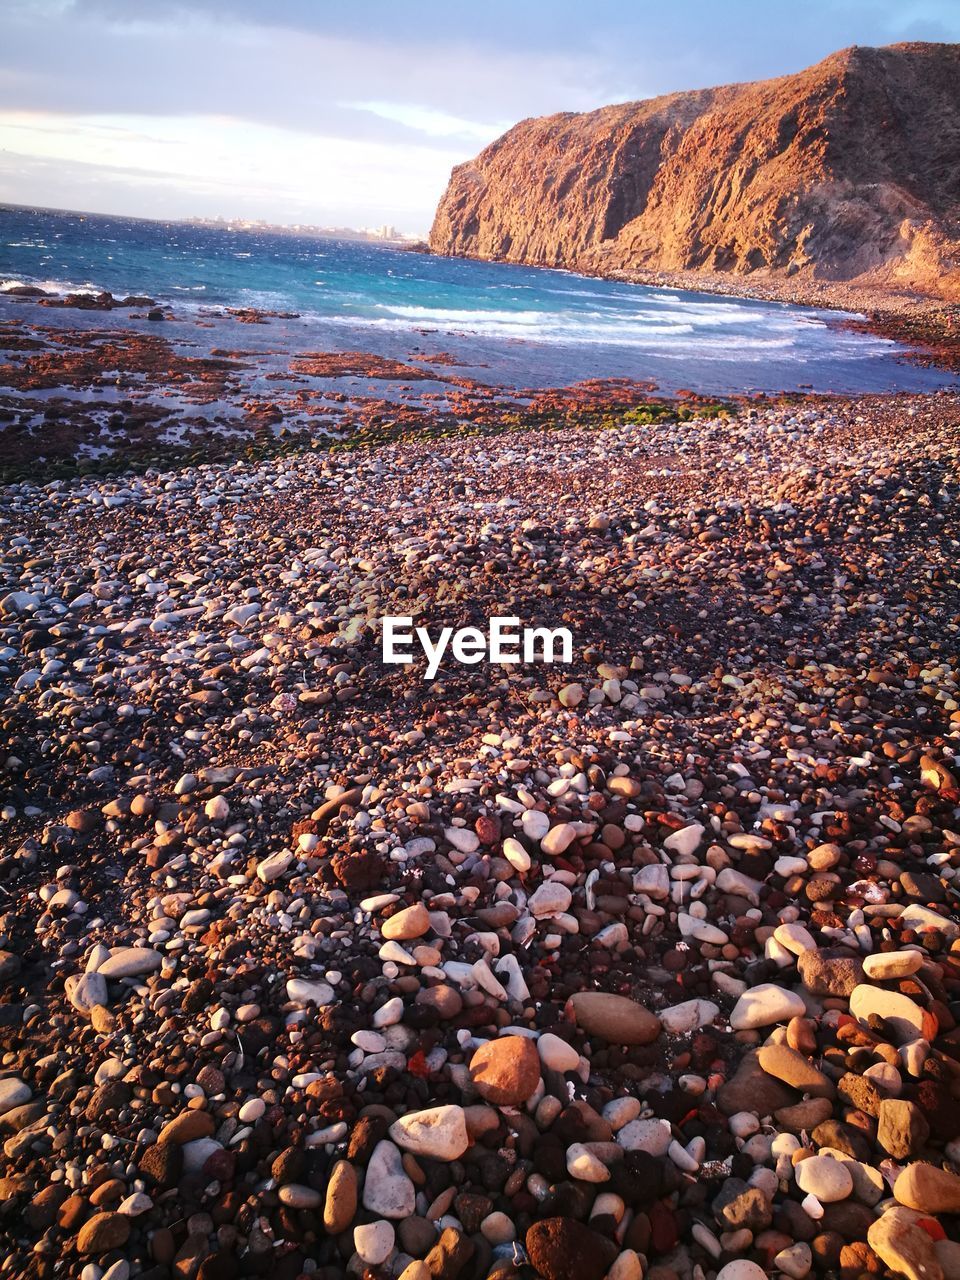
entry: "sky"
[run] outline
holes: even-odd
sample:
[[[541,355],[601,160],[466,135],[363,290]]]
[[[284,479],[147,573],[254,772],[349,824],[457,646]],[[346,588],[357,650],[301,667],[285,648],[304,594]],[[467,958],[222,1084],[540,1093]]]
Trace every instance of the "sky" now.
[[[223,216],[347,226],[392,224],[409,233],[425,234],[452,167],[469,158],[520,118],[560,111],[577,111],[677,90],[789,74],[849,44],[874,45],[906,40],[960,41],[959,0],[670,0],[483,0],[477,4],[454,0],[28,0],[0,0],[0,201],[155,217]]]

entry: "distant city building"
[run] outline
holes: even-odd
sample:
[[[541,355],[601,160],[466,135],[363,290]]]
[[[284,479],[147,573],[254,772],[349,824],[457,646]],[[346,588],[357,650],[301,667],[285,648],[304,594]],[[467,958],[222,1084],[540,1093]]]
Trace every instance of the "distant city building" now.
[[[330,238],[391,243],[416,243],[420,237],[402,232],[392,224],[385,224],[371,228],[358,228],[297,223],[293,224],[273,224],[261,219],[232,218],[218,217],[195,217],[186,219],[187,224],[234,231],[264,231],[276,234],[286,234]]]

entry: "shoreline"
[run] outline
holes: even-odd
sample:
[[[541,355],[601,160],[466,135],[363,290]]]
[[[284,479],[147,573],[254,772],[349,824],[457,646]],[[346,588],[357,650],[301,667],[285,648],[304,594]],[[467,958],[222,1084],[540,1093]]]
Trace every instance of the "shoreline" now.
[[[659,287],[696,287],[704,292],[834,310],[864,314],[865,321],[843,321],[845,327],[890,338],[914,349],[913,359],[920,364],[960,372],[960,301],[953,301],[911,291],[836,281],[806,281],[795,284],[788,281],[756,281],[739,288],[723,276],[702,277],[693,273],[636,273],[624,274],[631,282],[655,284]]]
[[[417,437],[503,433],[521,422],[554,428],[615,422],[626,409],[646,417],[720,411],[731,406],[833,396],[849,400],[859,393],[816,390],[799,383],[795,390],[714,395],[685,390],[664,391],[653,382],[600,376],[557,387],[521,388],[481,381],[465,357],[441,349],[446,338],[455,348],[465,340],[414,328],[401,359],[359,351],[304,351],[314,334],[297,330],[297,312],[221,307],[185,319],[147,295],[40,295],[29,287],[14,294],[0,325],[0,348],[9,353],[0,400],[0,436],[6,445],[0,480],[28,476],[65,479],[73,475],[183,465],[238,456],[277,456],[301,449],[338,451]],[[941,338],[940,312],[897,312],[897,340],[917,338],[932,325]],[[960,339],[951,365],[942,340],[936,352],[911,351],[902,356],[907,363],[960,372]],[[844,321],[843,325],[879,333],[878,318]],[[66,313],[83,312],[87,328],[73,327]],[[660,287],[681,288],[679,281],[660,280]]]
[[[915,347],[918,362],[960,372],[960,302],[900,287],[827,280],[756,278],[717,273],[649,271],[615,268],[606,271],[589,262],[566,267],[495,258],[437,253],[430,249],[409,251],[424,252],[430,256],[547,270],[656,288],[674,289],[820,309],[865,314],[866,321],[849,325]]]

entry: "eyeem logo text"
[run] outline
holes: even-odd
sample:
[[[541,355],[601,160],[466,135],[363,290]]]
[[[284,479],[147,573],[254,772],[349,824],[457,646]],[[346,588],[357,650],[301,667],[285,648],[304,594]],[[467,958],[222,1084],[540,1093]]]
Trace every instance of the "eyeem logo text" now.
[[[476,627],[466,627],[456,630],[448,626],[441,629],[435,641],[425,626],[413,627],[413,618],[408,616],[385,616],[382,620],[382,658],[385,664],[410,665],[417,659],[417,647],[427,659],[424,679],[435,679],[445,656],[463,665],[474,665],[485,661],[492,664],[543,663],[571,664],[574,643],[568,628],[522,627],[520,618],[498,616],[490,618],[486,632]]]

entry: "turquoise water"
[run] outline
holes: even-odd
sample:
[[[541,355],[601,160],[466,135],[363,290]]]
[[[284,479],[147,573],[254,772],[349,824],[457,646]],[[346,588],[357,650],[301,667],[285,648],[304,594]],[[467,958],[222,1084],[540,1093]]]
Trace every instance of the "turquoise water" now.
[[[402,359],[417,347],[448,350],[482,381],[517,387],[559,386],[589,378],[650,379],[666,392],[682,386],[713,393],[767,390],[881,391],[930,389],[956,383],[949,376],[906,362],[897,344],[840,328],[836,312],[603,281],[562,272],[434,257],[378,245],[46,211],[0,209],[0,315],[17,303],[1,295],[15,283],[35,283],[59,292],[81,289],[148,295],[170,306],[182,321],[225,305],[299,312],[300,321],[274,328],[298,350],[363,350]],[[81,324],[84,312],[58,313]]]

